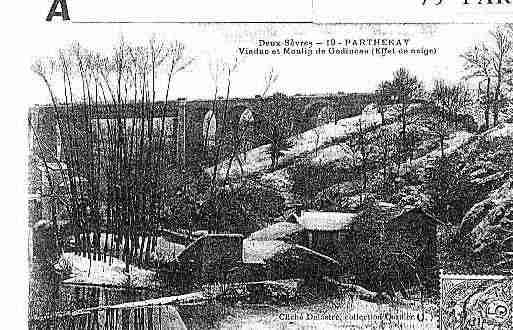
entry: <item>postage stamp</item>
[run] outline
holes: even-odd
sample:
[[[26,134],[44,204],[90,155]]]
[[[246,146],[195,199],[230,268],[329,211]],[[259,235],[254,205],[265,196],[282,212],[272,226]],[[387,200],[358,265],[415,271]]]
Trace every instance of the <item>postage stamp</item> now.
[[[481,276],[473,275],[469,276],[453,275],[442,275],[441,280],[440,321],[440,329],[513,329],[513,319],[512,315],[513,305],[513,278],[504,276]]]

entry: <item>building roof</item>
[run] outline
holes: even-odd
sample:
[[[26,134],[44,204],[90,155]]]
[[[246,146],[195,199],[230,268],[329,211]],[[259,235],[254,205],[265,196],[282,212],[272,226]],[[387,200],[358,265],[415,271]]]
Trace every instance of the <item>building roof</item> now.
[[[245,239],[243,242],[243,263],[258,263],[262,264],[264,263],[278,253],[286,251],[292,248],[293,245],[277,240],[263,241],[265,240],[257,240]]]
[[[271,225],[253,233],[249,237],[249,239],[258,240],[274,240],[287,237],[288,236],[296,233],[302,231],[304,227],[296,223],[287,222],[278,222]]]
[[[332,231],[345,230],[349,229],[354,219],[357,214],[352,213],[328,212],[308,211],[302,213],[300,217],[298,217],[298,224],[302,226],[307,230],[316,231]]]
[[[390,222],[411,221],[413,219],[416,221],[424,221],[430,225],[436,226],[437,225],[446,225],[438,219],[433,215],[421,207],[415,206],[406,206],[393,214]],[[415,214],[421,214],[424,216],[420,218],[417,217],[410,218]]]
[[[289,267],[289,271],[303,264],[315,264],[319,265],[318,269],[322,269],[324,271],[328,271],[340,268],[340,263],[332,258],[323,254],[297,244],[289,244],[279,240],[263,241],[245,239],[243,242],[243,263],[253,263],[262,264],[271,263],[278,258],[280,262],[286,263]]]
[[[381,209],[386,210],[392,209],[397,207],[396,205],[392,203],[379,201],[379,202],[376,203],[376,206]]]

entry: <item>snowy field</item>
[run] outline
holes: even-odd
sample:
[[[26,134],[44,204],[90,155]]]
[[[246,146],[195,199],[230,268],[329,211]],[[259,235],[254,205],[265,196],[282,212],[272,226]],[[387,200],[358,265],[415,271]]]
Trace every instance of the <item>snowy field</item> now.
[[[124,262],[116,258],[112,258],[111,264],[102,262],[104,261],[91,260],[86,257],[80,256],[73,253],[64,253],[56,267],[59,270],[63,272],[69,272],[69,277],[62,282],[68,284],[86,284],[95,285],[118,286],[131,286],[137,288],[151,288],[157,285],[155,272],[149,270],[145,270],[135,266],[130,266],[130,276],[124,272],[126,266]]]

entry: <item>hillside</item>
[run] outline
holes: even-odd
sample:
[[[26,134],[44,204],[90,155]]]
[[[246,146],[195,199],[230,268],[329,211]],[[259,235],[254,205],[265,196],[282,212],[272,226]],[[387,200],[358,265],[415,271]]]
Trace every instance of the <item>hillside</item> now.
[[[244,161],[242,168],[234,161],[229,171],[229,177],[236,178],[243,176],[264,185],[273,187],[280,192],[288,203],[301,198],[294,190],[294,180],[291,176],[291,171],[301,163],[331,170],[335,167],[340,170],[348,170],[351,166],[351,161],[360,156],[351,153],[347,146],[347,141],[358,132],[358,125],[360,120],[374,149],[379,148],[372,140],[382,132],[392,132],[400,130],[399,110],[400,105],[388,106],[384,114],[384,125],[381,124],[382,120],[374,105],[370,103],[361,115],[343,119],[336,122],[319,126],[289,139],[291,146],[278,161],[277,167],[271,171],[271,158],[267,151],[271,145],[263,145],[248,151],[242,158]],[[412,159],[399,165],[399,173],[402,177],[415,168],[422,168],[431,160],[439,156],[440,152],[433,133],[416,120],[412,120],[408,127],[408,131],[415,131],[419,136],[418,146]],[[469,139],[473,134],[460,129],[452,131],[447,138],[446,142],[445,153],[450,154]],[[218,178],[225,178],[228,170],[228,159],[218,164]],[[421,104],[415,104],[408,108],[407,113],[410,117],[415,117]],[[375,149],[370,158],[379,158]],[[207,168],[207,173],[212,175],[214,167]]]
[[[242,175],[255,184],[273,188],[284,198],[286,204],[301,202],[308,207],[320,210],[358,212],[370,201],[392,203],[399,206],[414,205],[429,210],[449,225],[440,229],[441,265],[446,270],[473,270],[477,267],[483,272],[490,272],[498,267],[504,269],[513,266],[513,237],[513,229],[511,176],[513,157],[513,124],[503,124],[479,134],[467,131],[455,124],[445,138],[443,160],[436,135],[418,119],[420,105],[411,105],[408,112],[410,122],[408,129],[416,134],[417,140],[409,156],[390,161],[390,178],[385,178],[380,163],[380,143],[377,139],[385,132],[400,132],[401,122],[398,112],[399,105],[386,108],[384,125],[373,105],[368,105],[363,114],[316,127],[290,139],[292,147],[283,154],[274,170],[270,170],[271,160],[267,152],[269,145],[264,145],[247,152],[242,174],[237,164],[232,166],[228,175],[233,179]],[[366,173],[365,189],[354,165],[355,157],[361,167],[361,155],[351,153],[347,143],[358,131],[358,124],[361,120],[365,128],[365,137],[369,142],[369,163]],[[220,163],[219,176],[226,177],[228,160]],[[211,174],[214,168],[210,168],[206,171]]]
[[[451,220],[451,226],[441,234],[441,254],[442,266],[450,271],[489,273],[496,273],[501,272],[510,273],[513,268],[510,255],[513,250],[512,230],[513,214],[513,184],[511,175],[513,170],[513,124],[506,123],[489,130],[477,136],[462,147],[452,161],[459,168],[460,178],[454,182],[452,205],[456,206],[460,205],[462,212]]]
[[[366,113],[361,115],[342,119],[335,123],[329,123],[307,131],[289,139],[292,146],[289,150],[284,151],[284,156],[279,159],[278,167],[283,167],[296,159],[310,154],[319,148],[320,152],[330,153],[327,150],[334,139],[346,137],[355,132],[356,128],[356,123],[361,119],[369,126],[374,126],[379,124],[381,120],[380,114],[374,113]],[[245,152],[245,163],[243,166],[243,175],[246,176],[265,172],[271,167],[271,158],[267,152],[270,146],[269,143]],[[218,166],[218,176],[225,177],[228,170],[228,160],[224,160]],[[233,165],[230,169],[229,177],[237,177],[241,175],[240,167]],[[207,173],[213,174],[213,167],[207,168]],[[387,118],[392,117],[388,113]]]

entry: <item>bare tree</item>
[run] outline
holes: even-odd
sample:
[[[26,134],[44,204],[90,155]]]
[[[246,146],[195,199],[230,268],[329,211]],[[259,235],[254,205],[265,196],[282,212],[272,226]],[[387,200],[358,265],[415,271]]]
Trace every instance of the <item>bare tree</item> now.
[[[361,184],[360,203],[364,202],[363,201],[363,192],[367,192],[368,184],[368,172],[370,168],[370,164],[373,147],[371,137],[368,133],[367,127],[364,121],[360,118],[356,126],[356,134],[355,138],[353,142],[357,148],[360,159],[360,166],[359,171]]]
[[[267,96],[275,83],[278,79],[279,75],[272,66],[266,73],[264,79],[264,86],[261,95],[263,97]]]
[[[480,47],[475,47],[462,55],[466,62],[465,69],[468,73],[465,79],[478,78],[479,88],[480,94],[485,94],[483,102],[485,106],[484,112],[485,116],[485,128],[490,128],[490,107],[493,107],[493,126],[497,125],[499,120],[499,114],[501,105],[506,88],[511,86],[513,71],[513,33],[510,25],[499,25],[495,30],[490,32],[493,41],[490,48],[483,43]],[[481,87],[482,83],[486,83],[486,88]],[[482,92],[484,88],[487,92]]]
[[[288,140],[291,134],[294,124],[290,108],[290,100],[284,95],[280,93],[276,93],[271,96],[268,96],[278,78],[278,74],[272,67],[265,75],[263,92],[260,99],[260,115],[263,119],[260,125],[265,125],[265,129],[261,129],[260,131],[265,141],[270,145],[267,151],[271,158],[271,169],[276,169],[279,159],[291,146]]]
[[[234,73],[236,73],[241,63],[241,58],[235,57],[230,63],[225,61],[219,60],[211,61],[209,65],[210,69],[210,74],[214,89],[214,93],[211,110],[211,117],[206,119],[207,121],[204,131],[208,134],[213,133],[213,168],[207,193],[204,199],[203,205],[213,207],[213,219],[216,223],[209,223],[209,232],[218,227],[218,222],[220,215],[220,208],[219,198],[222,198],[222,190],[219,184],[219,173],[221,169],[220,161],[227,147],[231,146],[229,155],[229,159],[225,177],[225,183],[230,181],[230,174],[233,161],[236,159],[242,174],[243,168],[238,152],[239,148],[239,141],[229,134],[228,125],[228,119],[227,115],[230,107],[230,99]],[[215,125],[212,119],[213,117],[215,121],[216,129],[211,131],[211,125]],[[218,97],[224,87],[224,98]],[[205,146],[207,141],[210,137],[205,136]],[[196,212],[203,212],[201,209]]]
[[[273,170],[277,168],[279,159],[284,155],[285,151],[289,149],[292,145],[288,140],[290,136],[294,125],[289,106],[290,106],[289,101],[286,96],[280,94],[276,94],[264,101],[266,104],[267,119],[265,121],[267,129],[261,131],[265,139],[269,144],[269,147],[267,151],[271,158],[271,169]],[[269,119],[274,118],[274,121]]]
[[[118,256],[124,260],[128,272],[130,264],[143,262],[155,248],[158,224],[158,215],[163,207],[163,196],[167,188],[164,178],[168,170],[174,166],[165,144],[170,142],[164,131],[170,82],[175,75],[190,65],[190,60],[184,54],[183,44],[176,42],[169,45],[152,37],[144,46],[131,46],[122,38],[109,57],[87,49],[76,43],[68,50],[61,50],[52,63],[57,63],[54,76],[34,66],[34,72],[40,76],[50,92],[56,121],[61,133],[65,166],[62,170],[67,175],[66,188],[69,199],[69,212],[79,253],[86,253],[91,259]],[[52,85],[52,78],[62,81],[62,101],[58,101]],[[163,71],[166,75],[167,88],[161,96],[158,80]],[[156,100],[159,96],[165,98],[164,105]]]
[[[433,89],[430,94],[431,101],[434,106],[433,113],[429,115],[425,122],[426,126],[438,137],[441,153],[441,157],[444,158],[445,141],[458,118],[458,114],[468,106],[471,104],[472,100],[470,92],[467,87],[462,84],[450,85],[442,80],[436,80]]]
[[[315,135],[315,155],[317,158],[319,151],[319,144],[321,136],[322,130],[322,128],[318,125],[320,124],[316,124],[312,129]]]
[[[480,47],[477,46],[465,52],[462,56],[465,60],[465,64],[464,68],[467,74],[463,79],[478,79],[479,92],[480,96],[484,94],[484,97],[481,97],[481,101],[484,105],[485,128],[488,129],[490,126],[490,107],[492,98],[491,93],[492,74],[491,55],[490,50],[483,43]],[[483,89],[481,86],[483,82],[487,86]]]
[[[349,139],[350,140],[338,145],[350,156],[351,162],[351,169],[353,174],[357,176],[359,183],[359,187],[360,205],[363,201],[364,194],[367,192],[368,184],[368,173],[371,163],[371,157],[374,147],[372,143],[373,137],[369,134],[368,127],[363,119],[361,117],[354,125],[354,132]]]
[[[377,159],[381,171],[382,181],[382,190],[385,195],[390,192],[391,187],[390,182],[392,178],[393,149],[395,136],[393,131],[386,127],[382,127],[377,130],[375,137],[375,143],[377,150]]]
[[[393,78],[391,82],[387,84],[390,89],[389,93],[394,101],[398,103],[400,107],[399,119],[401,124],[401,137],[402,153],[405,158],[409,148],[408,144],[407,129],[410,124],[408,110],[411,104],[418,98],[422,97],[424,93],[424,90],[422,82],[406,68],[401,68],[394,72]]]
[[[390,87],[390,82],[384,81],[379,84],[375,92],[376,96],[376,102],[377,110],[381,116],[381,124],[384,125],[385,118],[384,117],[385,113],[386,105],[390,104],[392,96],[391,94],[392,90],[391,85]]]
[[[231,146],[231,150],[229,150],[229,159],[225,178],[228,183],[234,158],[237,159],[237,163],[240,165],[241,174],[243,170],[242,163],[239,156],[240,150],[240,140],[232,134],[233,132],[229,131],[228,118],[227,116],[230,109],[230,96],[233,80],[233,76],[237,71],[241,63],[241,58],[235,57],[231,63],[223,62],[222,69],[222,73],[226,82],[226,89],[224,99],[221,103],[221,108],[222,112],[219,117],[221,118],[220,123],[221,131],[220,129],[219,137],[216,133],[216,143],[215,147],[213,184],[216,184],[218,167],[217,164],[220,160],[222,151],[227,147]],[[214,88],[217,90],[218,87]]]
[[[510,34],[504,26],[500,26],[490,34],[494,37],[494,46],[491,52],[492,57],[491,61],[494,75],[496,80],[493,106],[493,112],[494,126],[498,125],[498,117],[500,110],[500,105],[503,95],[504,82],[508,81],[512,72],[513,60],[513,41]]]

